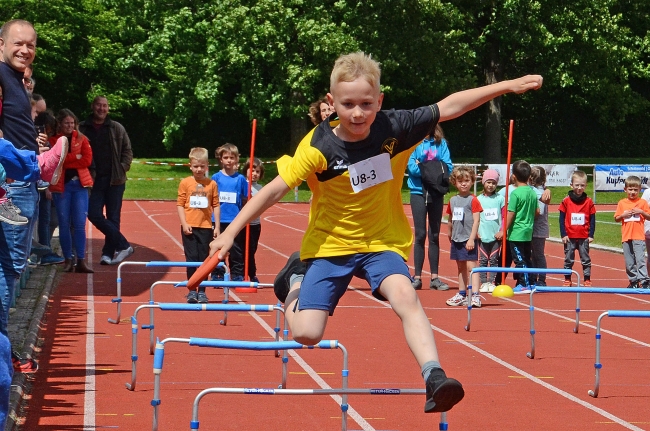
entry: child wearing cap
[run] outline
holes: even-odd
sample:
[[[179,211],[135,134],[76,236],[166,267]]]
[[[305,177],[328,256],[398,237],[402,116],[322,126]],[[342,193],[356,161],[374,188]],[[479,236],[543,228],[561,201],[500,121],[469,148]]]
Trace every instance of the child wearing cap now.
[[[480,218],[478,234],[479,238],[479,267],[498,267],[500,262],[500,252],[502,245],[503,233],[502,212],[505,205],[505,199],[502,195],[495,193],[499,180],[499,173],[493,169],[486,169],[482,175],[483,193],[477,197],[483,210],[480,214]],[[495,282],[496,273],[479,273],[480,281],[481,285],[479,291],[484,293],[493,291],[495,287]]]

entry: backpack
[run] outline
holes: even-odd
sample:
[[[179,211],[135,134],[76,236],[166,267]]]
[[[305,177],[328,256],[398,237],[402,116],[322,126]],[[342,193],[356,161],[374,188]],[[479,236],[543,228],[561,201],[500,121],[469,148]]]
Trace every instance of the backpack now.
[[[439,160],[430,160],[419,163],[422,181],[422,187],[427,190],[428,193],[435,195],[445,195],[449,190],[449,169],[446,163]]]

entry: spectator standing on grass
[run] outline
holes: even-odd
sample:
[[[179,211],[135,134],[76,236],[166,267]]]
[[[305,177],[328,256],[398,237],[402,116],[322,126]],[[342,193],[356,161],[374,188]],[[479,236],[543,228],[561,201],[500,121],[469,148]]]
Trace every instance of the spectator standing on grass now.
[[[587,174],[582,171],[574,171],[571,178],[571,189],[561,203],[559,207],[559,221],[560,233],[564,246],[565,256],[564,269],[572,269],[575,259],[575,252],[578,251],[583,269],[583,286],[591,287],[591,259],[589,255],[589,245],[593,241],[596,227],[596,209],[594,203],[585,192],[587,181]],[[572,286],[571,275],[565,275],[564,286]]]
[[[184,252],[187,262],[202,262],[209,256],[209,243],[220,234],[219,224],[212,225],[213,218],[218,220],[220,216],[219,193],[216,182],[205,176],[208,172],[208,149],[195,147],[190,150],[189,157],[189,165],[192,175],[183,179],[179,184],[177,196],[177,210],[181,225],[181,232]],[[189,291],[186,298],[188,303],[209,303],[205,291],[205,286],[199,286],[197,291],[193,290]],[[187,267],[186,272],[188,280],[196,272],[196,268]]]
[[[239,150],[234,144],[226,143],[216,149],[215,154],[222,169],[212,176],[218,187],[220,207],[219,214],[215,214],[214,222],[219,224],[218,231],[222,233],[236,217],[247,200],[247,182],[245,177],[238,172],[239,158]],[[244,271],[245,230],[238,233],[228,259],[231,281],[243,281]],[[212,280],[223,280],[223,268],[219,267],[212,274]],[[220,214],[220,219],[215,217]]]
[[[628,176],[625,180],[625,190],[627,197],[619,201],[617,207],[614,217],[615,221],[621,223],[622,233],[622,246],[625,258],[626,270],[629,280],[628,288],[650,288],[650,281],[648,278],[645,255],[645,233],[644,224],[645,220],[650,220],[650,207],[647,201],[639,197],[641,182],[640,178],[636,176]]]
[[[63,136],[69,141],[69,150],[63,165],[62,179],[56,184],[50,186],[59,224],[59,240],[65,260],[63,270],[66,272],[91,273],[95,272],[87,264],[85,259],[86,243],[86,225],[89,197],[88,193],[93,184],[93,180],[89,168],[92,164],[93,156],[91,148],[87,138],[78,131],[78,119],[69,109],[61,109],[57,115],[57,134],[49,139],[52,144]],[[73,241],[77,261],[73,261]]]
[[[108,116],[110,108],[107,98],[103,96],[96,96],[93,101],[91,107],[92,115],[80,124],[79,129],[88,139],[92,148],[94,172],[94,184],[92,188],[88,206],[88,219],[95,227],[105,235],[105,240],[100,261],[101,265],[115,265],[120,263],[135,251],[121,232],[121,211],[127,178],[126,173],[130,169],[133,157],[131,143],[127,133],[123,126]]]
[[[453,166],[444,133],[440,125],[436,125],[434,132],[426,137],[415,149],[408,160],[407,171],[409,176],[407,182],[410,192],[410,203],[415,233],[413,248],[415,270],[412,285],[416,291],[423,287],[421,277],[425,255],[425,242],[428,235],[428,255],[431,277],[429,288],[444,291],[448,290],[449,286],[438,277],[440,247],[439,240],[444,203],[444,195],[448,191],[449,173],[453,170]]]

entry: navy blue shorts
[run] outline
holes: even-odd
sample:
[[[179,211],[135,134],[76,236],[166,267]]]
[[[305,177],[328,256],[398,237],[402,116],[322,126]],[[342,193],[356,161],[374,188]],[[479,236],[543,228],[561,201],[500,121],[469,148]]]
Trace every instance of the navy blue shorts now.
[[[381,300],[387,300],[379,293],[378,289],[385,278],[394,274],[401,274],[410,279],[409,270],[403,258],[397,253],[390,251],[384,252],[356,254],[343,256],[311,259],[306,261],[307,271],[301,285],[298,304],[298,310],[316,309],[328,311],[331,317],[340,299],[346,291],[353,276],[366,280],[370,286],[374,297]]]
[[[466,249],[466,241],[458,242],[452,241],[450,249],[450,259],[457,261],[478,261],[478,243],[479,242],[475,241],[475,248],[470,251]]]

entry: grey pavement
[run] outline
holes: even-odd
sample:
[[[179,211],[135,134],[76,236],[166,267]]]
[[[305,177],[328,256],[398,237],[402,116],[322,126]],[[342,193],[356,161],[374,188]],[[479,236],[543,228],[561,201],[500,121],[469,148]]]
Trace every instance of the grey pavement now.
[[[20,292],[16,300],[15,308],[10,311],[8,332],[13,349],[25,357],[32,357],[38,361],[39,345],[39,333],[51,293],[56,284],[58,269],[61,265],[37,266],[30,269],[30,275],[24,288]],[[5,431],[19,431],[23,416],[23,403],[30,391],[30,387],[33,375],[14,373],[10,397],[10,409]]]

